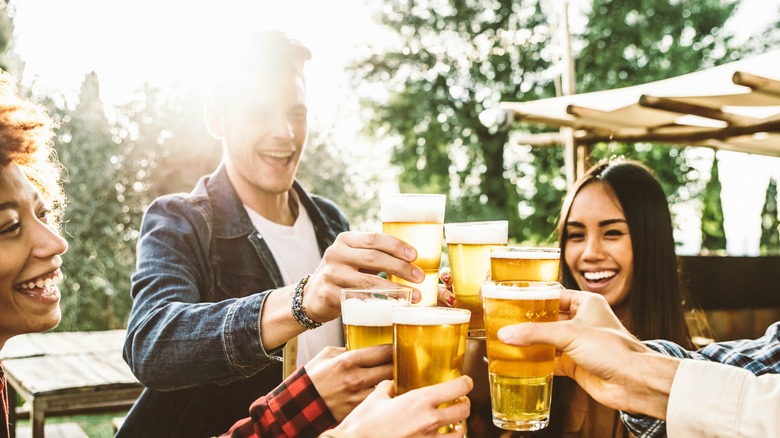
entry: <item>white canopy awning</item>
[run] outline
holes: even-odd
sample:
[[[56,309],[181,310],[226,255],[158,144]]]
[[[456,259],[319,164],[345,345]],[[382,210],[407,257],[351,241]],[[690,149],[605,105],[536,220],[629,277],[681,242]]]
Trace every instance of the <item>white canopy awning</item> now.
[[[572,128],[577,143],[590,144],[601,141],[652,142],[701,146],[751,153],[780,156],[780,50],[774,50],[760,55],[700,71],[646,84],[610,90],[524,102],[502,102],[499,107],[508,112],[507,122],[525,121]],[[513,137],[515,142],[539,144],[555,141],[556,136],[522,135]]]

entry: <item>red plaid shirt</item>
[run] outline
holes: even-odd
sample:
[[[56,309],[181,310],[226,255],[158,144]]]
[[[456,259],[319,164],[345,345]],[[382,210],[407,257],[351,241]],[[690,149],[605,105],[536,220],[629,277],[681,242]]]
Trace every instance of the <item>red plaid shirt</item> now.
[[[0,437],[10,437],[9,416],[9,406],[8,395],[3,367],[0,362]]]
[[[300,437],[315,437],[336,425],[336,421],[319,394],[305,370],[302,366],[266,396],[261,397],[254,402],[249,409],[250,417],[239,421],[221,438]]]

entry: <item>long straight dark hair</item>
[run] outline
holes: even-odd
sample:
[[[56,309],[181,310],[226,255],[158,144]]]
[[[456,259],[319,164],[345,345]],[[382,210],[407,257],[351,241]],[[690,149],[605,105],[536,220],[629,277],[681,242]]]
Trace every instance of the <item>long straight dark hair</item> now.
[[[685,306],[690,303],[684,295],[678,271],[678,260],[676,255],[671,216],[666,196],[659,182],[647,167],[636,161],[621,159],[614,159],[594,165],[579,179],[565,200],[558,225],[559,243],[563,259],[567,242],[565,227],[573,200],[582,188],[595,181],[601,181],[613,191],[625,215],[632,241],[633,259],[633,279],[629,296],[630,329],[640,340],[668,339],[688,349],[694,348],[685,318]],[[566,263],[562,261],[561,272],[561,283],[568,288],[579,288]]]

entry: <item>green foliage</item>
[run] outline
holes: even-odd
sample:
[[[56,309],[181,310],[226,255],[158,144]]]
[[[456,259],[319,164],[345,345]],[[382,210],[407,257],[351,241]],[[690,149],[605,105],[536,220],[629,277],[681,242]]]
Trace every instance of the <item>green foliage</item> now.
[[[398,40],[388,49],[375,48],[370,56],[355,62],[351,69],[356,87],[363,92],[368,134],[396,139],[391,163],[403,169],[399,183],[401,191],[449,193],[448,221],[506,218],[510,223],[510,238],[522,242],[537,243],[551,240],[565,190],[562,147],[536,148],[519,145],[507,146],[508,133],[491,134],[478,122],[477,114],[501,101],[525,101],[554,96],[557,58],[556,25],[540,1],[460,0],[418,1],[393,0],[376,3],[376,19],[394,33]],[[733,10],[735,2],[718,0],[674,1],[635,1],[594,0],[586,13],[587,25],[580,35],[575,33],[577,92],[588,92],[657,80],[729,61],[728,38],[720,29]],[[687,200],[696,194],[697,171],[688,165],[680,147],[611,143],[595,145],[591,161],[620,154],[644,162],[656,172],[672,202]],[[529,132],[540,132],[539,127],[525,124],[513,128]]]
[[[701,248],[703,252],[707,252],[724,253],[726,248],[726,242],[723,213],[721,199],[722,186],[719,177],[718,160],[716,155],[713,160],[710,178],[706,185],[701,197],[703,206],[702,209],[701,228],[702,238]]]
[[[760,251],[762,255],[780,255],[780,219],[778,216],[778,199],[777,180],[771,177],[766,192],[766,197],[761,216],[761,226],[762,230],[760,240]]]

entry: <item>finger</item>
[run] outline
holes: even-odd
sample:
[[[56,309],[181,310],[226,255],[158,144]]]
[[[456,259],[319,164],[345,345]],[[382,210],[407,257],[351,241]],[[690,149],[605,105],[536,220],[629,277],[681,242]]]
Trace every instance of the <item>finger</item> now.
[[[395,275],[413,283],[421,283],[424,279],[424,271],[410,262],[391,254],[386,253],[375,248],[357,248],[343,245],[339,247],[332,247],[328,249],[322,260],[329,263],[334,262],[349,266],[354,271],[358,273],[365,272],[385,272],[389,274]]]
[[[448,288],[452,288],[452,277],[450,268],[446,267],[442,267],[440,270],[440,279],[444,285]]]
[[[450,401],[458,399],[469,393],[473,387],[473,380],[468,376],[462,376],[455,379],[445,382],[417,389],[409,392],[418,392],[420,398],[428,399],[434,407]]]
[[[450,307],[454,306],[456,299],[455,295],[448,289],[443,285],[438,285],[438,302],[445,306]]]
[[[338,235],[337,241],[341,241],[347,245],[353,248],[374,249],[385,253],[402,260],[409,262],[416,260],[417,256],[417,252],[415,248],[403,241],[393,236],[384,233],[368,232],[345,232]]]
[[[456,424],[465,419],[469,416],[470,406],[470,401],[467,397],[463,396],[451,402],[448,406],[439,408],[436,411],[439,426],[445,426],[451,424]]]
[[[572,321],[556,321],[554,322],[532,323],[524,323],[502,327],[498,332],[498,339],[502,342],[510,345],[521,346],[528,346],[534,344],[548,344],[555,345],[558,349],[562,350],[574,340],[576,328],[572,326]]]
[[[392,345],[388,344],[383,344],[352,350],[345,353],[345,359],[348,359],[361,368],[372,368],[387,364],[392,364]]]
[[[465,436],[466,430],[464,426],[460,423],[456,423],[454,430],[448,433],[444,434],[436,434],[437,438],[461,438]]]

